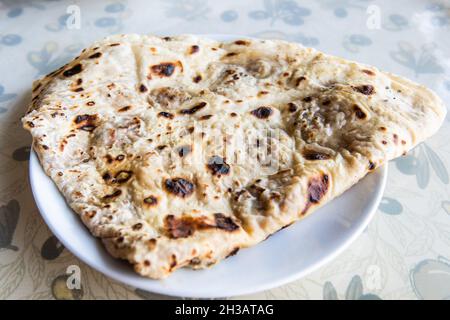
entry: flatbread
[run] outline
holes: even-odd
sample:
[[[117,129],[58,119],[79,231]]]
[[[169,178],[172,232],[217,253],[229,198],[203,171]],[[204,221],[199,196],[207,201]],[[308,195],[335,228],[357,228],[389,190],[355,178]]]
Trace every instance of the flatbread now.
[[[46,173],[52,178],[65,198],[93,235],[101,239],[110,253],[115,257],[128,260],[139,274],[156,279],[163,278],[180,267],[205,268],[245,248],[259,243],[275,232],[302,218],[348,189],[367,174],[389,160],[402,155],[438,130],[446,114],[444,104],[431,90],[405,79],[365,65],[330,56],[298,44],[280,41],[242,39],[227,44],[190,35],[164,38],[148,35],[117,35],[98,41],[71,62],[34,83],[32,102],[28,112],[23,118],[24,127],[32,133],[34,148]]]

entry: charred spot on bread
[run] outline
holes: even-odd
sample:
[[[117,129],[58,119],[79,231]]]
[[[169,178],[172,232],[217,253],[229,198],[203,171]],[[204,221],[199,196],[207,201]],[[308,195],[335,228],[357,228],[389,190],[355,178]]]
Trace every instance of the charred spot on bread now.
[[[178,107],[191,98],[190,94],[185,91],[172,87],[161,87],[151,91],[151,95],[154,100],[163,107],[172,109]]]
[[[147,87],[143,84],[142,83],[139,87],[139,91],[142,93],[146,92],[148,91]]]
[[[171,259],[170,268],[171,270],[177,266],[177,259],[175,254],[173,254],[171,255]]]
[[[227,231],[234,231],[238,229],[239,229],[239,227],[231,218],[226,216],[221,213],[215,213],[214,216],[215,222],[215,226],[219,229]]]
[[[179,61],[175,61],[177,62],[162,62],[156,65],[151,66],[150,69],[150,73],[148,77],[150,80],[152,74],[161,77],[170,77],[174,72],[176,68],[176,67],[180,67],[181,70],[183,70],[183,67],[181,62]]]
[[[205,115],[200,117],[199,120],[207,120],[211,118],[212,117],[214,116],[212,115],[208,114],[210,115]]]
[[[314,161],[315,160],[326,160],[330,159],[330,155],[321,152],[310,150],[303,150],[302,154],[305,159]]]
[[[74,121],[76,128],[82,130],[91,132],[92,131],[96,128],[97,115],[95,114],[89,115],[91,114],[82,114],[84,115],[79,115],[75,117]]]
[[[168,236],[173,239],[184,238],[192,236],[196,229],[202,228],[204,224],[203,220],[197,220],[191,217],[185,217],[177,218],[173,215],[167,215],[165,219],[165,227],[167,231]]]
[[[367,116],[365,112],[357,105],[355,105],[357,104],[353,105],[353,111],[354,111],[357,118],[359,119],[363,119],[367,118]]]
[[[181,157],[183,157],[187,155],[192,151],[192,147],[188,145],[184,145],[184,146],[179,147],[177,150],[178,155]]]
[[[70,77],[81,72],[82,70],[82,65],[79,63],[78,63],[71,68],[63,72],[63,76],[68,77]]]
[[[152,238],[147,241],[146,242],[147,248],[151,251],[155,249],[156,248],[157,240],[154,238]]]
[[[373,86],[371,85],[362,85],[354,87],[353,88],[353,89],[360,93],[365,95],[369,95],[373,94],[375,90]]]
[[[93,59],[101,57],[102,53],[101,52],[97,52],[93,54],[88,57],[89,59]]]
[[[143,199],[143,201],[146,205],[153,206],[157,204],[158,203],[158,199],[155,196],[151,195]]]
[[[121,170],[114,176],[115,182],[119,183],[120,184],[127,182],[132,176],[133,174],[133,172],[128,170]]]
[[[103,195],[103,200],[111,200],[116,198],[122,194],[122,191],[119,189],[118,189],[113,192],[113,193],[105,195],[104,197]]]
[[[198,45],[192,45],[190,48],[189,53],[192,54],[199,52],[200,48]]]
[[[320,177],[311,179],[310,183],[308,185],[309,201],[312,203],[318,203],[323,197],[326,193],[328,189],[329,185],[329,178],[327,174],[324,174]]]
[[[193,78],[193,82],[195,83],[199,83],[202,79],[202,76],[201,75],[197,75]]]
[[[33,93],[37,91],[42,85],[42,84],[40,81],[33,89],[32,87],[32,91]]]
[[[393,142],[396,144],[398,144],[398,135],[394,133],[393,136]]]
[[[240,249],[239,247],[236,247],[230,251],[227,255],[226,258],[236,255]]]
[[[293,113],[297,111],[298,108],[296,104],[291,102],[289,103],[288,104],[288,108],[289,112]]]
[[[160,112],[159,111],[158,116],[163,117],[169,119],[173,119],[174,117],[174,115],[168,112],[162,112],[164,111]]]
[[[172,75],[175,70],[175,66],[174,63],[170,62],[165,62],[167,63],[159,63],[161,64],[151,66],[152,75],[153,74],[155,74],[161,76],[168,77]]]
[[[327,192],[329,187],[329,176],[326,174],[322,174],[321,176],[315,177],[310,180],[308,184],[307,191],[307,195],[306,204],[302,212],[302,216],[306,213],[311,206],[320,202]]]
[[[250,43],[249,41],[243,40],[237,40],[234,42],[237,46],[238,45],[248,46]]]
[[[129,106],[125,106],[123,107],[119,109],[118,108],[118,112],[125,112],[131,109],[133,107]]]
[[[222,157],[215,155],[211,157],[210,157],[208,161],[207,167],[211,172],[213,175],[217,175],[217,176],[221,175],[225,175],[229,173],[230,169],[230,165],[228,165]]]
[[[138,230],[142,229],[143,225],[142,223],[137,223],[133,225],[132,228],[134,231],[138,231]]]
[[[301,76],[295,80],[295,86],[299,86],[301,82],[302,82],[307,79],[305,78],[307,77]]]
[[[271,108],[269,107],[262,106],[258,108],[251,111],[250,113],[254,116],[260,119],[265,119],[269,118],[272,114],[273,112]]]
[[[90,219],[94,218],[97,213],[95,210],[91,210],[93,211],[89,211],[84,214]]]
[[[375,75],[375,72],[372,71],[367,69],[363,69],[362,72],[368,75],[373,76]]]
[[[172,194],[179,197],[184,198],[189,196],[193,193],[195,189],[195,185],[191,182],[183,178],[174,178],[172,179],[166,179],[164,182],[164,186],[166,190],[167,191]]]
[[[239,229],[239,226],[234,222],[232,218],[226,216],[221,213],[214,213],[214,222],[210,222],[205,216],[196,217],[186,216],[176,217],[172,214],[165,216],[165,229],[169,238],[176,239],[181,238],[185,238],[193,235],[196,231],[201,230],[212,229],[216,228],[224,231],[231,232]]]
[[[185,115],[190,115],[195,113],[200,110],[204,108],[207,104],[206,102],[201,102],[199,103],[193,107],[188,109],[183,109],[178,113]]]
[[[110,181],[112,178],[111,174],[109,172],[105,172],[102,176],[102,179],[106,181]]]

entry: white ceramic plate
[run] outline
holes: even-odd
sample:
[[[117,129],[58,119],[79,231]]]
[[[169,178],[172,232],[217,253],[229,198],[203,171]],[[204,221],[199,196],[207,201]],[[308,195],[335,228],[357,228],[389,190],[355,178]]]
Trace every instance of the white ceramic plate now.
[[[53,182],[44,172],[35,153],[32,151],[30,159],[30,181],[35,200],[43,218],[51,230],[66,248],[88,265],[114,279],[134,287],[153,292],[172,296],[208,298],[249,294],[282,285],[306,275],[334,258],[362,233],[375,213],[381,199],[385,186],[387,174],[387,166],[383,166],[367,176],[352,188],[339,197],[301,221],[275,234],[265,241],[254,247],[242,250],[236,255],[227,259],[210,269],[198,271],[186,269],[179,270],[164,280],[153,280],[142,277],[135,273],[130,265],[125,262],[112,258],[106,251],[101,243],[90,234],[79,218],[69,207]],[[237,36],[208,35],[212,38],[223,41],[234,40]]]

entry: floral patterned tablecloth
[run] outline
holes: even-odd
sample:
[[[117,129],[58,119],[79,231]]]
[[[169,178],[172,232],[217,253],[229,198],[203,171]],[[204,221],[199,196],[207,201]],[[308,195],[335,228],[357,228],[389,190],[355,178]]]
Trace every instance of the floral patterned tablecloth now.
[[[131,32],[165,34],[190,33],[204,34],[211,33],[243,34],[257,37],[288,39],[336,55],[374,65],[382,69],[400,74],[433,88],[446,102],[450,100],[450,1],[402,0],[320,0],[316,1],[296,0],[215,1],[211,0],[122,1],[36,1],[0,0],[0,299],[49,299],[53,298],[102,299],[158,299],[166,297],[124,286],[91,269],[68,252],[48,230],[35,206],[28,181],[28,165],[30,137],[21,127],[20,119],[30,99],[30,85],[33,80],[55,69],[77,55],[82,48],[97,39],[110,34]],[[240,298],[311,299],[450,299],[450,198],[449,179],[450,157],[450,117],[447,117],[439,133],[404,157],[390,163],[387,187],[377,214],[364,233],[338,258],[304,278],[281,287]],[[67,268],[72,265],[80,266],[82,274],[82,289],[70,291],[64,286]]]

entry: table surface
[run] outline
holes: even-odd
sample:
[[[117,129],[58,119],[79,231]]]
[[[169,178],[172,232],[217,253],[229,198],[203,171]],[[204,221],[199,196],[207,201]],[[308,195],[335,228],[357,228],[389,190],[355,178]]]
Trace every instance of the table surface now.
[[[82,48],[97,39],[113,33],[149,33],[164,34],[191,33],[202,34],[213,33],[240,34],[265,38],[279,38],[302,43],[328,53],[377,66],[381,69],[402,75],[433,88],[446,101],[450,101],[450,1],[330,0],[308,1],[304,0],[210,1],[204,0],[126,1],[29,1],[0,0],[0,299],[43,299],[62,298],[65,293],[57,286],[71,264],[81,267],[82,290],[74,296],[85,299],[159,299],[167,297],[139,290],[119,284],[86,266],[60,245],[43,222],[34,203],[28,180],[28,164],[30,137],[21,127],[20,119],[30,100],[30,87],[33,80],[55,69],[77,55]],[[387,187],[377,214],[364,233],[343,253],[333,261],[304,278],[281,287],[238,298],[314,299],[450,299],[450,193],[449,182],[450,154],[450,115],[439,132],[405,156],[390,163]],[[80,29],[67,13],[74,2],[80,14]]]

